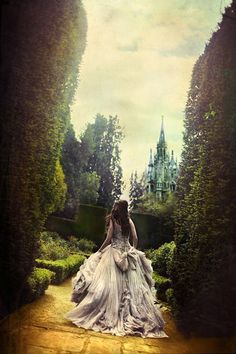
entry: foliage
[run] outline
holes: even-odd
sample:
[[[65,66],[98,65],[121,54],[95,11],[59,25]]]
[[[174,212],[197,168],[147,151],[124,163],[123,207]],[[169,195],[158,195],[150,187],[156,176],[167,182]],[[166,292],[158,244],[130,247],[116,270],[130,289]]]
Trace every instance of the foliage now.
[[[29,277],[28,276],[27,282],[22,294],[21,299],[21,304],[25,304],[31,302],[35,300],[44,294],[49,285],[52,281],[55,275],[55,273],[47,269],[45,269],[34,267],[32,272]]]
[[[40,245],[38,257],[42,259],[49,260],[53,260],[62,259],[69,256],[71,251],[70,243],[61,238],[56,232],[52,232],[46,231],[40,233]]]
[[[170,279],[160,275],[158,273],[154,272],[153,273],[153,278],[155,282],[155,287],[157,291],[157,295],[159,299],[165,301],[167,300],[166,296],[166,292],[171,286],[171,281]]]
[[[166,277],[170,277],[171,271],[172,262],[174,249],[175,249],[175,245],[174,241],[173,241],[169,243],[165,243],[157,249],[153,250],[148,250],[145,252],[147,257],[152,260],[152,266],[154,270],[154,271],[158,272],[159,275]]]
[[[120,126],[117,116],[107,118],[100,114],[97,114],[93,123],[88,124],[84,132],[80,135],[79,140],[77,139],[72,125],[69,126],[65,138],[61,159],[68,187],[66,206],[65,210],[58,215],[76,215],[78,203],[97,204],[103,206],[109,207],[113,204],[114,200],[118,199],[122,193],[122,188],[123,184],[122,177],[122,170],[120,164],[120,152],[119,145],[123,137],[123,133]]]
[[[86,205],[80,204],[78,212],[76,216],[75,220],[64,218],[59,217],[52,215],[49,216],[45,225],[45,228],[50,231],[54,231],[58,233],[65,238],[66,238],[72,235],[78,238],[84,237],[93,241],[97,245],[103,242],[105,229],[105,217],[107,213],[107,209],[97,206]]]
[[[107,118],[100,114],[97,114],[93,123],[88,124],[85,131],[80,138],[82,147],[87,147],[88,151],[87,156],[88,160],[85,166],[85,172],[96,172],[100,179],[98,193],[99,195],[97,204],[101,206],[111,207],[116,199],[119,199],[122,192],[122,188],[123,184],[122,179],[122,170],[120,164],[120,150],[119,145],[124,135],[120,126],[119,121],[117,116]]]
[[[80,154],[81,148],[78,140],[75,135],[74,129],[72,124],[70,123],[67,128],[62,148],[61,161],[67,187],[66,201],[65,206],[62,212],[57,212],[57,215],[60,215],[73,218],[75,212],[79,203],[79,176],[81,168],[80,158]]]
[[[70,250],[75,252],[79,252],[80,250],[80,254],[82,253],[86,254],[93,253],[91,252],[95,249],[96,245],[94,242],[85,238],[78,239],[77,237],[73,236],[69,236],[67,239],[69,244]]]
[[[215,335],[229,335],[235,333],[236,321],[236,307],[235,303],[236,293],[236,244],[235,240],[236,214],[236,162],[235,158],[236,150],[236,103],[235,99],[236,87],[236,48],[235,44],[236,32],[235,20],[236,2],[232,1],[232,6],[227,9],[219,28],[213,35],[204,52],[199,58],[194,67],[191,84],[186,107],[185,118],[184,146],[177,189],[176,226],[176,248],[174,252],[173,268],[172,275],[175,306],[175,317],[182,328],[202,334]]]
[[[93,241],[85,239],[86,238],[80,238],[82,239],[78,240],[78,249],[85,252],[92,252],[96,246],[96,245]]]
[[[175,194],[173,193],[169,193],[166,199],[162,201],[157,199],[155,195],[154,195],[150,193],[149,194],[145,194],[141,199],[140,201],[139,210],[143,212],[147,212],[160,217],[165,217],[169,219],[173,224],[174,220],[175,202]]]
[[[138,209],[141,203],[143,195],[144,195],[145,188],[144,179],[144,173],[140,180],[138,180],[138,176],[136,171],[133,175],[133,172],[130,179],[130,187],[129,194],[130,204],[130,208],[133,210]]]
[[[84,172],[80,175],[79,186],[79,194],[80,202],[86,204],[96,204],[99,195],[98,191],[100,182],[100,178],[95,171],[91,172]]]
[[[165,297],[167,302],[171,307],[173,310],[175,305],[174,298],[174,293],[173,288],[169,287],[171,288],[168,288],[165,292]]]
[[[1,232],[0,243],[0,267],[1,271],[0,282],[0,315],[6,314],[18,307],[20,294],[34,265],[34,260],[38,246],[38,236],[48,215],[63,204],[65,187],[59,161],[62,145],[70,114],[70,107],[77,84],[79,63],[85,47],[86,23],[86,17],[80,0],[64,1],[51,0],[46,2],[42,0],[20,2],[15,0],[1,7],[3,22],[0,31],[5,41],[1,49],[2,56],[0,79],[1,102],[0,147],[1,154],[0,165],[0,228]]]
[[[94,242],[85,238],[78,239],[78,238],[74,236],[70,236],[65,239],[59,236],[60,235],[56,232],[45,231],[40,233],[40,246],[38,256],[38,258],[45,260],[55,260],[67,258],[71,253],[75,253],[81,251],[87,253],[91,253],[97,245]]]
[[[54,272],[55,276],[52,280],[52,284],[59,284],[65,280],[65,279],[74,274],[78,271],[85,259],[85,257],[81,255],[76,254],[68,257],[64,259],[52,261],[46,260],[36,259],[36,263],[37,267],[41,268],[45,268],[50,270]]]

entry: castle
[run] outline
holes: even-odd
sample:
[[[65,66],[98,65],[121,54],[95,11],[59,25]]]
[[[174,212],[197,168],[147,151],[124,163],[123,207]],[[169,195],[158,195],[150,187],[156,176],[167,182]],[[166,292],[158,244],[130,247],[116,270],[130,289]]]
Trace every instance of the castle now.
[[[174,159],[174,154],[173,149],[170,155],[167,149],[167,144],[165,138],[165,134],[163,124],[163,116],[162,118],[161,129],[160,134],[159,141],[156,148],[156,154],[152,155],[152,150],[150,150],[150,158],[146,175],[146,193],[151,193],[155,194],[158,200],[165,200],[167,195],[171,192],[175,191],[176,187],[176,182],[178,175],[178,168],[177,159]]]

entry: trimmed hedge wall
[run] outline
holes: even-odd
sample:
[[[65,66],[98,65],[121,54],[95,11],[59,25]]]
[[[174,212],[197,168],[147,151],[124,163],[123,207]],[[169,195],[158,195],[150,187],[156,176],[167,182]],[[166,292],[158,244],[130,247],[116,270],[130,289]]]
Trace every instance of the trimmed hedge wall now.
[[[36,259],[36,261],[37,267],[41,268],[45,268],[49,270],[54,272],[55,274],[54,278],[52,280],[52,284],[59,284],[65,280],[67,278],[77,272],[82,264],[86,258],[87,257],[77,254],[68,257],[64,259],[53,261],[38,259]]]
[[[96,206],[86,205],[84,204],[79,206],[79,209],[78,214],[75,219],[78,223],[80,230],[80,235],[93,241],[99,246],[104,241],[105,233],[105,218],[107,214],[107,209],[102,207]]]
[[[45,269],[34,267],[33,270],[28,279],[25,287],[21,295],[21,305],[26,304],[33,301],[37,299],[43,295],[55,276],[54,272],[47,269]]]
[[[74,220],[59,217],[51,215],[48,218],[45,225],[46,230],[51,231],[57,232],[64,237],[67,237],[72,235],[81,238],[86,238],[92,241],[99,247],[104,240],[105,236],[105,217],[107,213],[107,209],[100,207],[88,205],[79,205],[78,216],[77,214]]]
[[[155,248],[155,249],[162,245],[163,243],[167,242],[171,242],[174,238],[174,228],[172,223],[164,217],[162,218],[149,214],[145,214],[136,212],[131,213],[131,217],[135,224],[137,231],[139,239],[138,247],[142,249]]]
[[[76,236],[80,236],[80,231],[79,226],[77,222],[73,220],[59,217],[50,215],[52,216],[49,216],[46,222],[45,227],[47,231],[57,232],[58,233],[64,237],[73,235]]]
[[[79,206],[79,210],[74,220],[51,215],[47,220],[45,227],[47,231],[56,231],[65,238],[69,236],[73,235],[79,238],[86,238],[93,241],[98,247],[101,245],[105,237],[105,217],[108,210],[102,207],[87,205],[84,204]],[[174,232],[172,225],[164,218],[159,218],[153,215],[134,212],[135,213],[131,213],[131,217],[135,223],[139,239],[138,249],[159,248],[163,243],[172,241]]]

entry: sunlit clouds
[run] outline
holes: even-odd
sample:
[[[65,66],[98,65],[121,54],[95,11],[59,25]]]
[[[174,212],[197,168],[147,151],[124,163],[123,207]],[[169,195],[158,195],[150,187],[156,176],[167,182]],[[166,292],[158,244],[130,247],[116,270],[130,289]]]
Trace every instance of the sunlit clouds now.
[[[131,172],[137,170],[140,175],[147,165],[150,148],[155,148],[158,139],[162,114],[164,118],[165,131],[169,149],[173,149],[179,159],[181,154],[184,110],[191,77],[192,68],[199,55],[203,52],[205,44],[221,19],[220,6],[227,5],[232,1],[208,0],[131,0],[83,0],[84,6],[87,13],[88,25],[87,45],[80,70],[79,86],[72,109],[72,121],[78,136],[88,122],[92,121],[97,112],[106,115],[118,115],[121,125],[124,129],[125,137],[122,144],[122,164],[125,182],[128,188],[128,182]],[[127,197],[127,190],[123,195]]]

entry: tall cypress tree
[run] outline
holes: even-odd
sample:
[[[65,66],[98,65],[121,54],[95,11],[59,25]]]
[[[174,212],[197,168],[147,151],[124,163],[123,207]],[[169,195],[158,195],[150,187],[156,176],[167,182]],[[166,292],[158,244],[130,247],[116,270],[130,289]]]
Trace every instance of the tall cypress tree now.
[[[78,69],[80,60],[85,47],[86,19],[80,0],[66,1],[52,0],[48,1],[40,0],[15,0],[1,2],[1,74],[0,81],[1,112],[0,131],[0,241],[0,317],[17,308],[22,290],[29,275],[34,265],[34,260],[37,255],[39,233],[42,229],[48,214],[62,205],[65,192],[65,185],[63,181],[63,174],[60,164],[61,147],[70,113],[70,107],[77,84]]]
[[[235,235],[236,195],[236,99],[236,0],[227,8],[219,28],[213,35],[209,43],[195,65],[186,108],[184,142],[184,147],[177,192],[176,233],[176,246],[172,272],[175,302],[174,306],[176,318],[181,326],[190,331],[195,331],[201,334],[233,334],[236,327],[236,307],[235,303],[236,293],[236,239]]]

